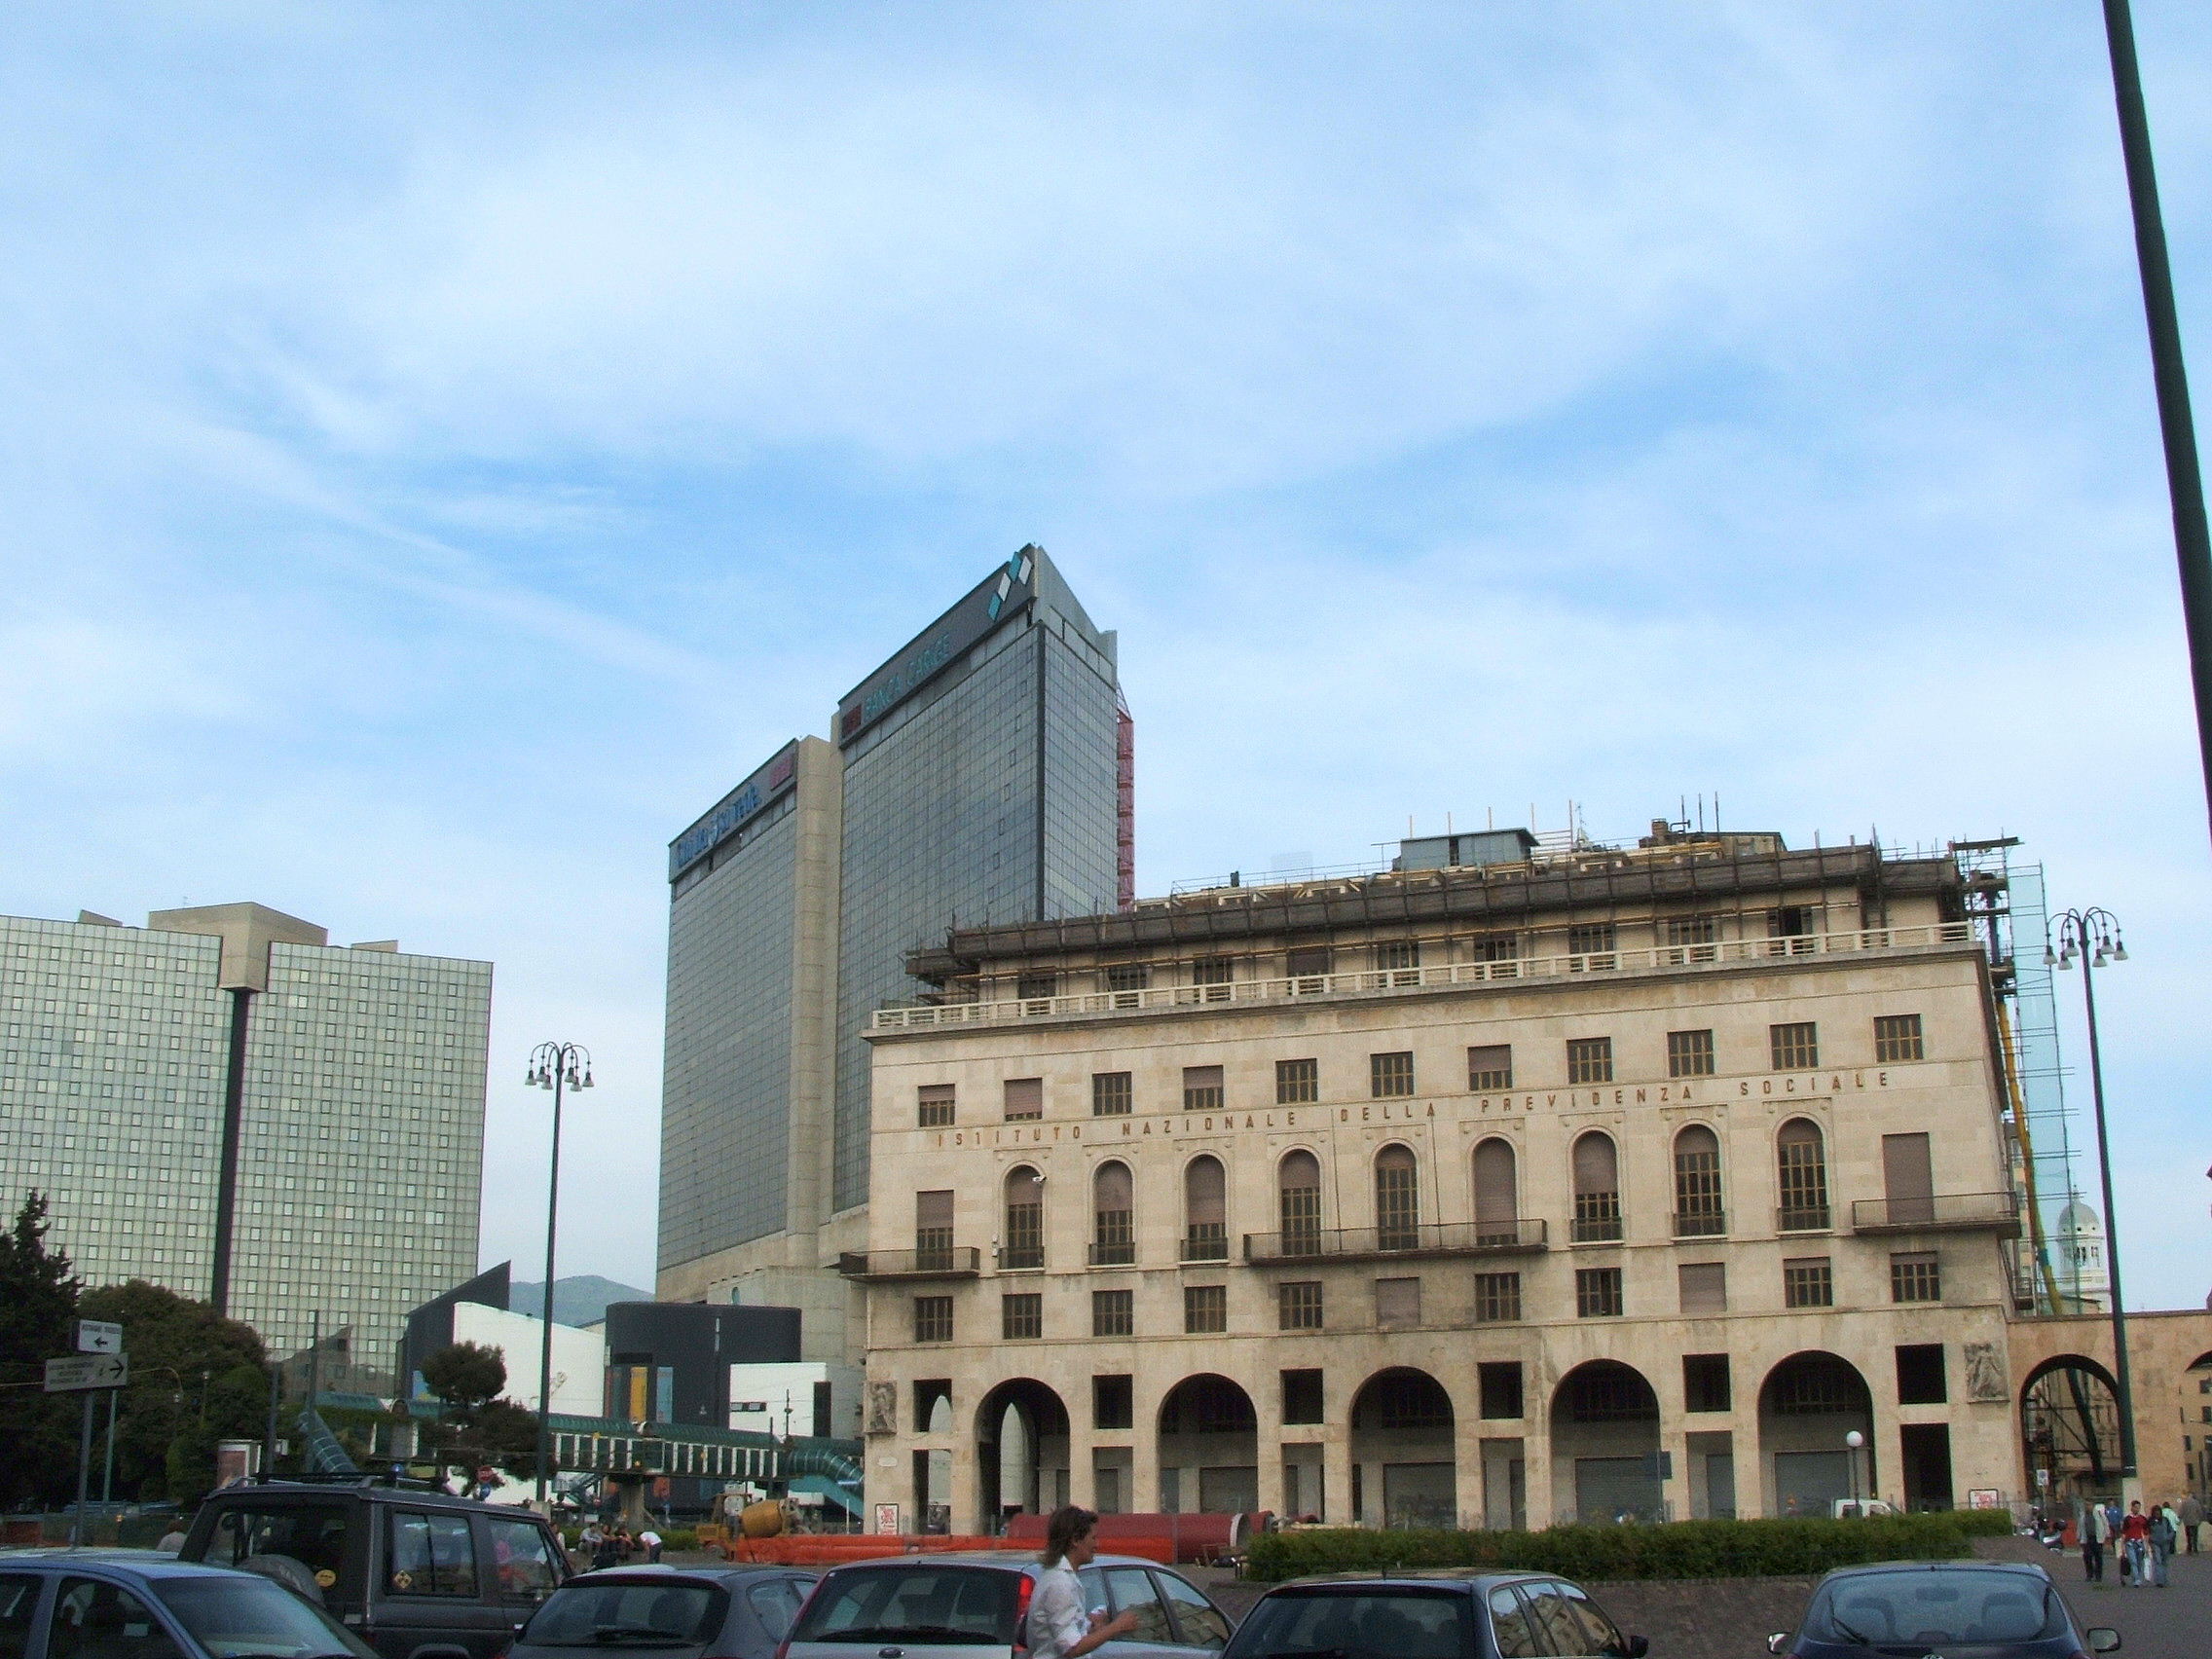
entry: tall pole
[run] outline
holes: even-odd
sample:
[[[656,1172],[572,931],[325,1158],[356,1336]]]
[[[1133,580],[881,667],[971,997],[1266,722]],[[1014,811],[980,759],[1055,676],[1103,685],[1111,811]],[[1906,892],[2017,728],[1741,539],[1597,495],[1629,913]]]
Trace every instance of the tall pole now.
[[[2212,804],[2212,550],[2170,270],[2128,0],[2104,0],[2104,11],[2165,458],[2203,772],[2209,808]]]
[[[566,1067],[564,1055],[553,1067],[553,1112],[544,1282],[542,1288],[540,1386],[538,1396],[538,1431],[535,1469],[536,1497],[541,1508],[546,1507],[551,1451],[551,1405],[554,1287],[561,1128]]]
[[[94,1410],[94,1392],[87,1389],[83,1395],[82,1422],[76,1506],[71,1528],[71,1547],[79,1547],[84,1541],[86,1512],[89,1499],[89,1484]]]
[[[102,1495],[103,1506],[112,1503],[112,1495],[119,1389],[109,1389],[108,1393]]]
[[[2084,949],[2083,964],[2092,1088],[2105,1229],[2105,1242],[2110,1294],[2122,1478],[2132,1478],[2137,1472],[2135,1426],[2132,1413],[2131,1381],[2107,1130],[2091,957]]]

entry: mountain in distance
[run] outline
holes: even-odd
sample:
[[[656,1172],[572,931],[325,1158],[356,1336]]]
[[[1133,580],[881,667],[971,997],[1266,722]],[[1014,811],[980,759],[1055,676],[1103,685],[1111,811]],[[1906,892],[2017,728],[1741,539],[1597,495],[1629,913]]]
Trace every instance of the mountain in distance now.
[[[651,1302],[652,1293],[592,1273],[556,1278],[553,1288],[553,1322],[577,1327],[603,1322],[608,1305],[616,1302]],[[535,1316],[542,1312],[543,1282],[512,1281],[507,1305],[510,1311]]]

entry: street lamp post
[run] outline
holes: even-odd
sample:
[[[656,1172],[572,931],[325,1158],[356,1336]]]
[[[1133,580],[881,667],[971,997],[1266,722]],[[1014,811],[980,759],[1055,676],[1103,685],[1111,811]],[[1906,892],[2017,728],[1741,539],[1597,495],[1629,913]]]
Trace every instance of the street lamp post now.
[[[1850,1495],[1856,1514],[1859,1498],[1859,1459],[1861,1448],[1864,1445],[1864,1436],[1861,1431],[1853,1430],[1846,1433],[1845,1440],[1849,1464]]]
[[[2112,1180],[2093,978],[2096,970],[2127,959],[2118,917],[2099,907],[2068,911],[2055,918],[2056,947],[2046,939],[2046,965],[2069,969],[2077,955],[2082,959],[2093,1105],[2104,1218],[2105,1246],[2115,1355],[2115,1375],[2122,1479],[2133,1479],[2137,1472],[2136,1442],[2117,1224]]]
[[[542,1304],[541,1360],[535,1478],[536,1498],[541,1509],[550,1510],[547,1501],[551,1446],[552,1334],[561,1125],[564,1089],[593,1088],[589,1051],[574,1044],[543,1043],[534,1051],[526,1082],[531,1086],[551,1089],[554,1095],[548,1198],[547,1236]]]

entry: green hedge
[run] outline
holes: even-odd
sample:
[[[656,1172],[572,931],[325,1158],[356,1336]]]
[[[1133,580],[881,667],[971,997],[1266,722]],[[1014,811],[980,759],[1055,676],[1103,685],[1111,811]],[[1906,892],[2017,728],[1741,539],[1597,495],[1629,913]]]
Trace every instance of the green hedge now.
[[[1417,1567],[1469,1567],[1538,1570],[1589,1581],[1815,1575],[1840,1566],[1899,1559],[1952,1559],[1969,1555],[1968,1530],[1955,1513],[1843,1520],[1812,1519],[1680,1522],[1662,1525],[1565,1526],[1538,1531],[1382,1530],[1320,1529],[1265,1534],[1249,1550],[1250,1576],[1271,1582],[1321,1572]],[[1977,1518],[1972,1530],[1987,1530]]]
[[[1943,1518],[1959,1528],[1966,1536],[2010,1536],[2016,1531],[2016,1526],[2008,1508],[1963,1509],[1945,1512]]]

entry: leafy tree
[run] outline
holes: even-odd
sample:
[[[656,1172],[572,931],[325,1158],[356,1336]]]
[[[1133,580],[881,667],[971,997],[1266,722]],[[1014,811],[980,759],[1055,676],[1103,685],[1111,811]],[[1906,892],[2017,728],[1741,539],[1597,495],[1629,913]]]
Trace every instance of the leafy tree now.
[[[425,1383],[446,1408],[441,1420],[426,1430],[427,1449],[443,1461],[472,1465],[492,1463],[517,1476],[535,1473],[537,1416],[513,1401],[498,1398],[508,1381],[502,1350],[472,1343],[456,1343],[427,1355],[420,1368]]]
[[[120,1403],[116,1463],[117,1494],[173,1498],[190,1506],[213,1485],[215,1443],[224,1438],[260,1438],[265,1428],[269,1370],[264,1344],[249,1325],[217,1315],[211,1306],[140,1279],[88,1291],[81,1300],[80,1315],[122,1324],[133,1381]]]
[[[500,1394],[506,1385],[507,1376],[502,1350],[498,1347],[461,1341],[426,1355],[420,1368],[425,1383],[451,1413],[465,1419]]]
[[[10,1229],[0,1236],[0,1383],[20,1384],[43,1381],[45,1360],[73,1351],[75,1319],[80,1287],[65,1252],[47,1249],[49,1204],[44,1194],[28,1190]],[[72,1395],[47,1395],[37,1387],[0,1387],[0,1509],[53,1507],[74,1498],[80,1402]]]

